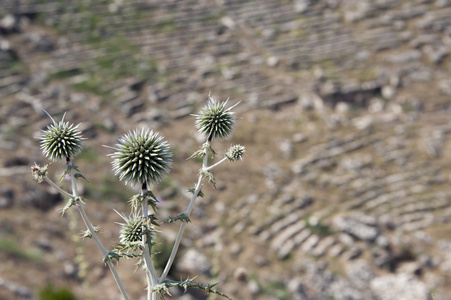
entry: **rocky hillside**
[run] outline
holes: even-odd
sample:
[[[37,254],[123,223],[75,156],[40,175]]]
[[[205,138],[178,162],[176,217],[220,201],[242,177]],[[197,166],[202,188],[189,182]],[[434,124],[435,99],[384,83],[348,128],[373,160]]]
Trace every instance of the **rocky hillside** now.
[[[198,202],[172,276],[176,278],[199,275],[199,281],[220,283],[217,287],[235,299],[379,299],[440,300],[449,298],[451,275],[451,171],[450,167],[451,103],[451,2],[447,0],[327,0],[167,1],[145,0],[1,0],[0,11],[0,299],[36,299],[46,283],[70,289],[80,299],[119,299],[119,293],[91,240],[79,242],[80,221],[74,213],[59,217],[65,201],[44,184],[33,182],[29,167],[35,162],[44,163],[36,137],[50,122],[43,109],[58,119],[66,112],[66,120],[81,124],[87,145],[77,162],[89,181],[80,184],[87,199],[87,210],[95,224],[101,224],[101,237],[111,248],[117,240],[120,218],[112,209],[126,210],[126,201],[133,193],[112,175],[106,145],[114,145],[122,133],[145,126],[162,133],[174,149],[175,159],[171,177],[158,189],[162,218],[186,210],[185,192],[194,182],[199,164],[186,160],[199,146],[192,115],[203,106],[209,93],[218,100],[240,101],[236,131],[233,139],[212,146],[220,153],[232,143],[247,145],[246,160],[221,167],[215,172],[219,190],[205,189],[206,196]],[[121,260],[119,268],[133,300],[145,295],[142,275],[131,262]],[[172,243],[177,227],[168,227],[159,237],[163,257]],[[207,299],[203,293],[174,291],[174,299]],[[56,178],[64,166],[54,162],[49,168]]]

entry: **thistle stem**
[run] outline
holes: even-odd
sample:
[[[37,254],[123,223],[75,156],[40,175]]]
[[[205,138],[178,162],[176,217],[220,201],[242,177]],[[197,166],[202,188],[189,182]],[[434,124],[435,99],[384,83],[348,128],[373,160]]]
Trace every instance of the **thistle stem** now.
[[[44,176],[44,180],[56,190],[64,196],[71,198],[73,198],[73,195],[72,195],[67,192],[63,190],[55,183],[46,175]]]
[[[157,276],[151,259],[150,252],[151,250],[148,243],[148,237],[147,233],[142,235],[143,249],[143,259],[146,266],[146,275],[148,287],[147,292],[147,300],[158,300],[158,293],[152,293],[152,289],[157,283]],[[147,226],[148,214],[148,204],[147,199],[143,197],[142,206],[143,227],[143,231],[148,230]],[[144,195],[147,190],[147,185],[144,183],[142,187],[142,195]]]
[[[90,232],[102,254],[106,257],[108,253],[98,237],[93,226],[88,217],[83,207],[83,204],[78,201],[76,206],[85,224]],[[113,264],[109,259],[106,263],[110,269],[116,283],[122,295],[125,300],[129,300],[128,294],[126,293],[125,289]],[[75,180],[74,172],[72,168],[70,168],[70,172],[69,172],[71,180],[72,191],[72,195],[65,192],[61,188],[56,189],[60,192],[63,192],[64,195],[68,194],[72,198],[78,198],[79,195]],[[67,162],[68,167],[71,167],[71,163],[69,158]],[[47,182],[53,182],[46,179]],[[50,184],[54,187],[56,186]]]
[[[226,158],[225,156],[224,158],[212,165],[208,167],[202,169],[205,171],[208,171],[218,166],[228,160],[227,156]]]
[[[164,270],[159,280],[159,283],[162,283],[166,278],[173,263],[179,247],[181,242],[184,231],[187,224],[186,222],[182,222],[169,258]],[[193,207],[195,201],[202,187],[202,181],[204,175],[200,174],[197,181],[194,192],[191,199],[185,214],[189,217]],[[207,158],[208,152],[207,147],[203,148],[204,153],[203,160],[202,169],[207,169],[208,156]]]

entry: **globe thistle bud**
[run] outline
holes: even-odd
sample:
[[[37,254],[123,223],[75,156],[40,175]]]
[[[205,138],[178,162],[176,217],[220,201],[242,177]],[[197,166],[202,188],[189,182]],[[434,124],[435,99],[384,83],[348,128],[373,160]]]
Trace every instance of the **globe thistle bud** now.
[[[227,101],[221,103],[217,103],[210,95],[208,102],[202,109],[199,115],[194,115],[196,118],[196,127],[201,134],[207,137],[209,141],[217,139],[223,139],[227,137],[232,133],[234,126],[235,120],[236,120],[233,116],[234,112],[229,111],[235,107],[238,103],[233,106],[226,109]]]
[[[245,151],[245,147],[241,145],[238,144],[238,145],[231,146],[227,152],[225,153],[225,157],[232,161],[242,160],[242,156],[243,156]]]
[[[121,214],[119,214],[123,219],[126,223],[118,223],[121,227],[119,236],[120,238],[120,243],[123,245],[127,245],[131,247],[141,245],[143,232],[143,218],[137,214],[133,214],[128,218]]]
[[[34,179],[38,181],[39,183],[42,182],[47,174],[48,168],[48,164],[45,165],[41,167],[35,163],[35,165],[31,167],[31,169]]]
[[[139,183],[156,184],[164,178],[170,170],[172,162],[172,154],[169,150],[169,146],[166,141],[162,141],[163,137],[154,132],[142,129],[144,130],[130,132],[119,139],[119,144],[116,144],[116,148],[109,147],[117,151],[109,155],[114,159],[112,163],[115,174],[118,175],[120,180],[125,179],[126,185],[129,181],[133,184]]]
[[[75,126],[74,125],[64,121],[65,114],[64,113],[62,120],[56,124],[52,117],[53,124],[48,126],[46,130],[43,130],[40,138],[41,142],[41,148],[44,155],[54,161],[64,158],[69,159],[78,155],[83,148],[81,132],[78,128],[79,124]]]

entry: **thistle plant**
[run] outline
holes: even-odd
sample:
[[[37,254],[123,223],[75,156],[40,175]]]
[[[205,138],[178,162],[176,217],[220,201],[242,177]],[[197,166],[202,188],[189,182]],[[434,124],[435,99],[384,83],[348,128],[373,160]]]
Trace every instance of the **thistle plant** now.
[[[52,123],[41,134],[41,148],[44,155],[53,161],[66,160],[65,174],[69,176],[71,181],[71,192],[66,191],[48,177],[48,165],[40,166],[36,164],[32,167],[33,176],[38,182],[45,181],[68,199],[62,213],[73,207],[78,210],[87,229],[82,238],[93,238],[103,255],[103,262],[109,267],[124,300],[129,300],[128,296],[113,263],[123,257],[130,259],[137,259],[145,274],[147,282],[147,300],[164,299],[170,287],[177,286],[185,289],[196,288],[228,298],[228,296],[214,289],[217,284],[206,284],[197,283],[192,279],[174,281],[167,278],[179,248],[185,229],[191,221],[190,216],[197,198],[203,196],[202,187],[205,178],[215,187],[216,180],[213,175],[212,170],[223,163],[241,160],[245,152],[245,147],[241,145],[232,145],[220,160],[208,166],[208,156],[217,154],[210,143],[216,140],[224,140],[232,134],[236,121],[231,110],[239,103],[227,108],[227,102],[217,102],[209,95],[208,103],[195,116],[195,126],[205,141],[191,157],[202,158],[202,164],[194,187],[188,190],[193,194],[186,210],[176,216],[160,222],[157,217],[158,201],[151,188],[156,186],[169,174],[172,163],[172,154],[169,145],[159,133],[148,129],[130,131],[121,137],[115,147],[105,146],[114,152],[108,155],[112,160],[112,170],[126,184],[139,185],[140,191],[129,199],[130,211],[128,215],[117,212],[123,220],[120,224],[119,241],[113,250],[107,251],[98,237],[98,228],[92,225],[84,209],[86,202],[78,192],[76,182],[80,178],[87,179],[71,161],[82,151],[84,138],[77,126],[64,121],[64,116],[58,124],[51,116]],[[180,221],[180,227],[169,258],[161,275],[157,276],[151,257],[156,254],[152,250],[162,225]]]

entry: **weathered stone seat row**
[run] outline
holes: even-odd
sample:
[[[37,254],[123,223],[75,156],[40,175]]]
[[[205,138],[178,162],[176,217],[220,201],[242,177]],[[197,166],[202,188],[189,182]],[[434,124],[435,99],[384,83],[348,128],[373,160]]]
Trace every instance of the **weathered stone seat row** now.
[[[334,158],[340,155],[354,151],[370,145],[375,143],[379,141],[379,137],[373,137],[369,138],[361,138],[356,140],[352,140],[344,145],[333,146],[332,148],[321,151],[316,151],[304,158],[299,160],[293,164],[292,171],[296,174],[300,174],[305,168],[310,167],[319,162],[325,160]]]
[[[400,9],[387,12],[386,17],[391,20],[405,20],[413,18],[415,18],[424,14],[428,11],[428,6],[426,5],[421,5],[421,4],[417,6],[407,5],[402,6]]]
[[[107,23],[121,25],[114,30],[122,31],[125,27],[133,30],[152,27],[153,24],[161,24],[172,20],[182,24],[189,23],[190,19],[194,23],[204,19],[213,12],[218,12],[217,8],[213,6],[196,7],[196,8],[180,5],[165,5],[165,3],[161,3],[153,5],[137,5],[137,3],[126,3],[117,7],[119,11],[117,13],[108,11],[108,5],[100,4],[90,7],[91,12],[85,11],[76,5],[68,6],[63,6],[59,5],[58,9],[63,11],[60,14],[49,16],[57,22],[60,20],[72,20],[83,19],[91,16],[94,10],[99,17],[98,21]],[[47,6],[39,11],[46,11]],[[147,12],[150,18],[145,17]],[[117,23],[120,20],[124,22]],[[130,17],[136,17],[133,19]]]
[[[233,4],[229,2],[224,3],[223,7],[228,15],[230,15],[235,18],[242,20],[247,23],[252,21],[252,19],[257,19],[263,23],[268,20],[272,19],[282,21],[284,20],[283,16],[291,12],[284,6],[282,6],[275,2],[261,1],[250,1],[246,3],[240,2]],[[275,14],[268,14],[268,10],[274,13]]]
[[[451,18],[451,8],[447,7],[439,10],[428,11],[422,18],[417,21],[417,25],[419,29],[439,31],[444,31],[451,26],[450,16]]]
[[[378,211],[385,210],[377,207],[386,203],[393,203],[394,200],[398,201],[402,198],[417,193],[415,189],[411,190],[408,188],[412,186],[412,182],[419,180],[421,182],[421,178],[425,178],[429,175],[417,174],[413,174],[404,180],[398,184],[397,188],[391,188],[392,183],[380,180],[373,180],[372,185],[365,188],[367,192],[355,194],[353,191],[348,196],[351,200],[344,203],[346,209],[352,209],[360,207],[364,207],[367,210],[371,211],[375,209]],[[417,192],[420,192],[424,189],[421,189]],[[367,181],[371,183],[371,180]]]
[[[40,13],[45,12],[49,13],[56,12],[60,6],[56,3],[50,3],[38,4],[34,1],[30,0],[29,3],[24,3],[16,1],[5,1],[5,3],[2,2],[2,9],[6,12],[20,15],[21,14],[36,14]]]
[[[305,221],[301,219],[294,222],[279,232],[277,232],[277,233],[271,241],[271,247],[275,250],[279,249],[284,243],[291,239],[302,231],[307,228],[307,225]]]
[[[451,205],[447,199],[437,200],[433,201],[428,199],[420,202],[410,203],[406,205],[396,208],[398,209],[393,209],[389,212],[394,216],[397,215],[402,216],[400,215],[405,215],[413,213],[429,211],[433,211],[445,208]]]
[[[312,250],[307,249],[307,252],[315,257],[321,257],[327,254],[332,255],[331,251],[333,246],[337,245],[337,241],[335,237],[333,236],[327,236],[326,238],[320,239],[315,248],[311,249]]]
[[[150,33],[158,34],[162,32],[172,37],[183,37],[184,33],[194,36],[194,32],[197,31],[201,32],[203,26],[212,26],[214,25],[217,30],[218,26],[217,22],[207,20],[209,15],[213,18],[217,18],[222,12],[212,9],[204,9],[206,10],[194,11],[180,11],[170,15],[160,14],[164,17],[152,16],[150,14],[148,18],[142,17],[139,19],[126,19],[122,22],[122,17],[118,19],[111,18],[111,22],[117,23],[118,28],[118,32],[126,35],[130,33],[136,34],[142,31],[146,31]],[[133,17],[135,15],[129,14]]]
[[[166,34],[158,32],[154,33],[147,29],[140,33],[136,33],[136,31],[130,32],[127,30],[123,33],[126,34],[128,39],[134,43],[135,45],[144,47],[145,46],[155,48],[155,50],[164,49],[169,47],[174,46],[174,43],[179,44],[183,44],[184,47],[190,47],[196,46],[201,47],[203,43],[204,43],[210,40],[205,35],[206,32],[213,32],[217,29],[217,25],[203,24],[202,23],[202,27],[191,29],[189,31],[185,32],[181,30],[178,30],[169,38]],[[216,44],[211,44],[210,47],[214,48]]]
[[[274,249],[277,253],[279,259],[284,259],[291,252],[296,249],[304,243],[308,238],[312,236],[312,232],[306,229],[298,232],[293,236],[282,244],[277,246],[278,247]]]
[[[7,76],[0,78],[0,89],[5,88],[12,85],[23,83],[25,79],[23,75],[17,74],[18,75],[12,74],[14,75]]]
[[[431,200],[428,198],[419,197],[413,193],[412,194],[407,192],[407,196],[402,198],[399,198],[394,201],[388,202],[376,208],[372,211],[373,214],[378,216],[383,215],[389,213],[394,213],[398,212],[403,211],[405,206],[414,205],[418,202],[427,201]]]
[[[299,218],[296,214],[292,214],[288,216],[286,216],[271,224],[269,228],[267,230],[260,232],[259,237],[261,240],[266,241],[272,238],[279,232],[283,230],[294,223],[299,220]]]
[[[272,45],[268,45],[267,49],[271,51],[276,55],[286,54],[289,55],[300,55],[302,52],[307,54],[313,50],[321,52],[332,52],[332,50],[335,46],[339,50],[341,48],[348,49],[354,49],[352,45],[356,46],[355,39],[348,33],[341,33],[335,32],[333,33],[329,33],[327,37],[323,36],[316,36],[316,38],[310,38],[305,40],[301,39],[298,40],[288,39],[284,41],[278,41]],[[339,51],[340,53],[343,51]]]
[[[277,203],[281,200],[276,200],[269,208],[270,211],[276,215],[270,220],[265,219],[263,224],[259,224],[253,231],[254,234],[258,234],[261,239],[265,240],[269,239],[275,235],[279,232],[284,230],[292,224],[306,217],[309,211],[307,207],[313,203],[313,198],[306,196],[308,197],[298,198],[300,197],[286,198],[293,201],[282,203]]]
[[[327,59],[331,59],[342,58],[348,55],[354,54],[358,46],[358,44],[352,34],[342,27],[337,27],[335,18],[323,20],[321,17],[322,22],[315,22],[318,26],[309,22],[305,22],[306,25],[291,24],[287,23],[289,28],[286,37],[278,37],[273,40],[267,40],[262,43],[262,47],[271,51],[274,55],[283,57],[285,59],[298,59],[302,61],[302,58],[308,58],[310,63],[306,63],[307,67],[312,62],[321,61]],[[308,32],[305,36],[301,33],[299,38],[293,38],[292,32],[303,31]]]
[[[26,77],[22,75],[18,75],[14,74],[15,75],[6,76],[2,78],[0,78],[0,96],[2,97],[6,97],[10,95],[12,95],[18,92],[22,89],[23,85],[26,81]]]
[[[102,49],[96,50],[82,50],[78,52],[72,52],[71,58],[67,58],[64,53],[58,54],[54,57],[41,63],[44,70],[47,70],[53,74],[64,71],[73,70],[80,70],[80,66],[81,68],[84,62],[85,63],[91,62],[97,58],[107,55]]]

